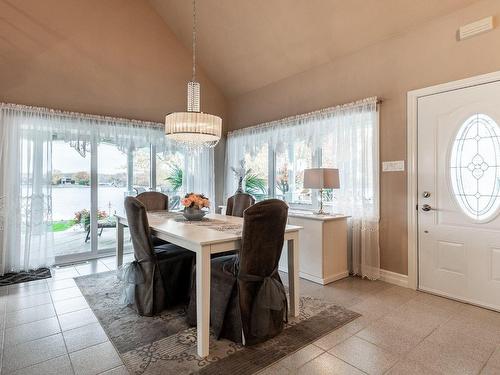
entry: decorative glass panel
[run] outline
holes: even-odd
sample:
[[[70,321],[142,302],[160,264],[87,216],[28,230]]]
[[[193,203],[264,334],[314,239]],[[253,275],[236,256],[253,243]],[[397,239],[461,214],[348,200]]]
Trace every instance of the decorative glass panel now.
[[[468,216],[478,221],[488,220],[496,216],[500,210],[500,127],[493,119],[484,114],[476,114],[467,119],[459,130],[452,147],[450,162],[451,173],[450,174],[453,191],[459,205]]]

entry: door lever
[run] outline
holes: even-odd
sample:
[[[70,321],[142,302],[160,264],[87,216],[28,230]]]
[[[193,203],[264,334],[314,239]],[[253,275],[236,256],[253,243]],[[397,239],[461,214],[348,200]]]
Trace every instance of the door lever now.
[[[427,211],[436,210],[429,205],[430,204],[425,204],[423,205],[422,206],[422,211],[429,212]]]

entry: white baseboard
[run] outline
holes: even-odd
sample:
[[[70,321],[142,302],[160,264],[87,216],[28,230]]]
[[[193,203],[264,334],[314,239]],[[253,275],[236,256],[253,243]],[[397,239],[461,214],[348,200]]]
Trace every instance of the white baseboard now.
[[[333,275],[329,276],[322,280],[324,285],[347,277],[349,276],[349,272],[347,271],[346,271]]]
[[[325,285],[344,278],[348,277],[349,275],[348,271],[342,272],[338,274],[332,275],[326,278],[322,278],[299,271],[299,277],[313,282],[318,284]],[[287,269],[283,267],[279,267],[279,271],[286,273],[289,271]]]
[[[408,282],[408,276],[390,271],[382,269],[380,269],[380,280],[385,282],[407,288],[409,287]]]

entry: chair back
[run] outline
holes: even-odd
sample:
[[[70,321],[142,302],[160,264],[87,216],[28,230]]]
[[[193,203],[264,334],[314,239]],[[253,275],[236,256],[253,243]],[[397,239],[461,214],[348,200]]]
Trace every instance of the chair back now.
[[[146,207],[146,211],[153,211],[168,210],[168,196],[160,192],[150,191],[152,192],[144,192],[137,195],[136,198]]]
[[[277,267],[281,254],[284,241],[284,236],[288,213],[288,207],[286,203],[277,199],[269,199],[257,203],[246,210],[244,214],[244,220],[241,244],[241,249],[239,255],[239,271],[248,274],[260,276],[269,276]]]
[[[226,211],[226,215],[232,216],[243,217],[243,213],[246,209],[255,204],[255,200],[253,196],[247,193],[238,193],[228,198],[227,202]]]
[[[258,203],[245,210],[241,247],[239,255],[238,286],[239,296],[239,307],[241,315],[241,322],[246,344],[251,345],[273,337],[282,331],[287,313],[287,303],[285,290],[277,271],[278,265],[282,250],[288,213],[288,207],[285,202],[275,199],[270,199]]]
[[[139,199],[130,196],[125,198],[124,206],[126,211],[127,219],[133,246],[135,259],[140,262],[149,261],[155,261],[155,257],[150,233],[150,229],[145,206]]]

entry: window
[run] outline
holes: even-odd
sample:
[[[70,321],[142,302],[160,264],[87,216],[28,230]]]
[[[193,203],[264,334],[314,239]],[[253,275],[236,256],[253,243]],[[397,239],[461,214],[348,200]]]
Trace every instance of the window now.
[[[273,195],[269,193],[269,162],[268,145],[266,143],[260,147],[255,154],[247,152],[244,156],[246,172],[244,182],[245,191],[254,196],[259,201],[267,198]]]
[[[310,189],[304,189],[303,185],[304,177],[304,170],[313,167],[313,151],[306,141],[298,141],[293,143],[284,144],[280,151],[276,153],[276,197],[285,200],[290,203],[303,204],[312,204]]]
[[[132,189],[134,187],[130,184],[129,163],[135,154],[128,150],[124,150],[109,142],[100,142],[97,148],[97,157],[98,187],[97,196],[98,198],[97,213],[98,248],[100,252],[113,251],[116,245],[115,229],[116,225],[115,214],[125,214],[124,198],[129,195],[135,195],[136,191]],[[87,242],[90,238],[90,227],[88,233]],[[125,241],[128,246],[130,241]],[[126,247],[131,250],[130,246]]]
[[[54,140],[52,144],[52,222],[50,223],[54,238],[54,250],[55,256],[59,256],[90,251],[90,244],[87,235],[90,225],[91,199],[90,176],[91,171],[90,158],[90,145],[84,145],[79,149],[62,140]]]
[[[133,179],[133,187],[137,193],[143,192],[149,190],[151,186],[150,176],[151,170],[151,149],[148,145],[148,147],[143,147],[133,151]]]
[[[338,157],[337,152],[339,148],[335,143],[334,136],[330,134],[324,138],[321,144],[320,154],[321,156],[321,167],[328,168],[339,168],[338,163]],[[323,194],[323,200],[325,205],[332,205],[334,200],[334,193],[333,189],[324,189]]]
[[[500,127],[495,121],[485,114],[476,114],[467,119],[460,128],[453,144],[450,160],[450,175],[453,192],[462,211],[471,218],[480,221],[488,220],[498,215],[500,208]]]
[[[114,214],[124,214],[124,197],[151,190],[160,190],[169,193],[171,208],[175,208],[175,199],[187,190],[204,193],[213,201],[214,191],[214,179],[213,150],[203,150],[189,154],[165,137],[163,124],[57,111],[48,109],[5,104],[0,106],[0,138],[8,141],[9,147],[2,156],[0,163],[3,181],[13,181],[8,184],[0,184],[1,211],[0,224],[0,235],[3,239],[0,248],[4,253],[4,261],[1,266],[4,272],[34,269],[59,263],[68,263],[114,253],[116,242],[116,220]],[[131,242],[125,239],[125,247],[132,248]],[[179,187],[173,182],[179,176]],[[8,222],[4,219],[8,211]]]
[[[187,193],[184,191],[185,181],[185,158],[183,154],[177,151],[178,152],[162,152],[156,154],[156,182],[157,190],[162,192],[169,196],[169,209],[175,209],[180,208],[180,199]]]

